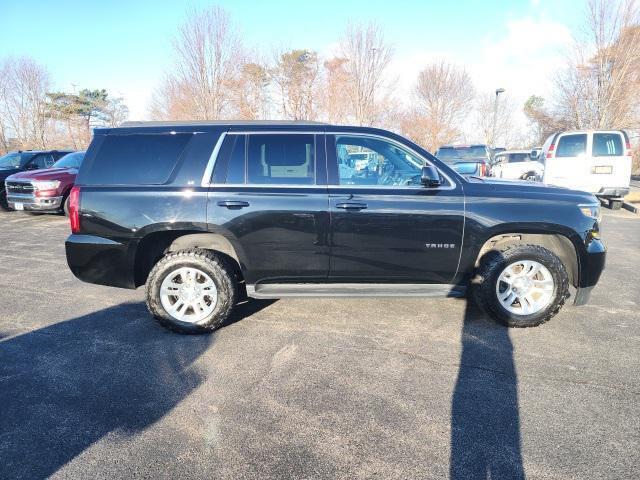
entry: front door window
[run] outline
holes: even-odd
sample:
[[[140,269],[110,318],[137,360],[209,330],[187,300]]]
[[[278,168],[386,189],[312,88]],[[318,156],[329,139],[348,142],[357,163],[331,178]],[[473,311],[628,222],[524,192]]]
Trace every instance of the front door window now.
[[[420,186],[421,174],[423,161],[410,152],[382,139],[363,136],[337,136],[336,141],[336,152],[338,163],[339,185],[366,185],[389,186]]]

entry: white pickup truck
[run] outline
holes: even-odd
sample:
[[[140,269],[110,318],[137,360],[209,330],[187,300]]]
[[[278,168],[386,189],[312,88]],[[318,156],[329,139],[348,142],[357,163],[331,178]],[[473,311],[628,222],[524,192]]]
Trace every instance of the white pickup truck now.
[[[542,177],[544,167],[538,160],[538,158],[532,158],[532,152],[528,150],[508,150],[496,154],[492,162],[491,172],[491,176],[498,178],[521,180],[539,181]]]

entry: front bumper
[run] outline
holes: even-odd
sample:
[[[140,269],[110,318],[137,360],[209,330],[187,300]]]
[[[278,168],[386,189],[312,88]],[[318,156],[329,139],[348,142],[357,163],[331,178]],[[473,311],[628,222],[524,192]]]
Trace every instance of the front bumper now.
[[[59,210],[62,205],[63,196],[51,197],[36,197],[35,195],[7,193],[7,201],[10,208],[15,209],[15,204],[17,203],[22,204],[23,210],[36,211],[48,211]]]
[[[576,295],[574,299],[574,305],[585,305],[589,300],[592,291],[599,279],[605,267],[606,255],[606,249],[603,242],[599,239],[592,239],[587,246],[585,254],[581,256],[579,264],[580,272]]]

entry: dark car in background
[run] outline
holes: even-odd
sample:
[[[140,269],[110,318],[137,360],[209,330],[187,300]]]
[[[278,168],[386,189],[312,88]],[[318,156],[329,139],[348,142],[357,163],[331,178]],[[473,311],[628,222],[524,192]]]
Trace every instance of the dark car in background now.
[[[486,144],[477,144],[473,145],[446,145],[442,146],[436,151],[435,156],[447,164],[459,174],[483,177],[489,175],[491,158],[491,150]]]
[[[7,209],[7,202],[5,188],[5,182],[6,178],[13,174],[28,170],[34,170],[50,168],[58,160],[65,155],[72,152],[69,150],[28,150],[20,151],[10,152],[0,158],[0,206]]]
[[[23,210],[53,212],[63,211],[68,215],[68,199],[69,193],[74,184],[79,169],[85,154],[83,151],[69,153],[62,157],[49,168],[20,172],[7,177],[5,184],[8,207],[15,210]]]

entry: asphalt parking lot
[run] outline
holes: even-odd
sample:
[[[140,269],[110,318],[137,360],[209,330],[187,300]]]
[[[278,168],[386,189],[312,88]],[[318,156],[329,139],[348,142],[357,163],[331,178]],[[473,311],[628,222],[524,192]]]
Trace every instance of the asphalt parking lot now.
[[[83,284],[68,271],[63,251],[68,222],[62,217],[0,211],[0,478],[384,478],[638,478],[640,458],[640,214],[606,211],[603,226],[609,254],[606,272],[587,307],[565,309],[549,323],[535,329],[508,330],[491,322],[464,300],[378,299],[294,299],[243,304],[229,325],[209,336],[179,336],[158,326],[147,313],[142,289],[133,291]]]

